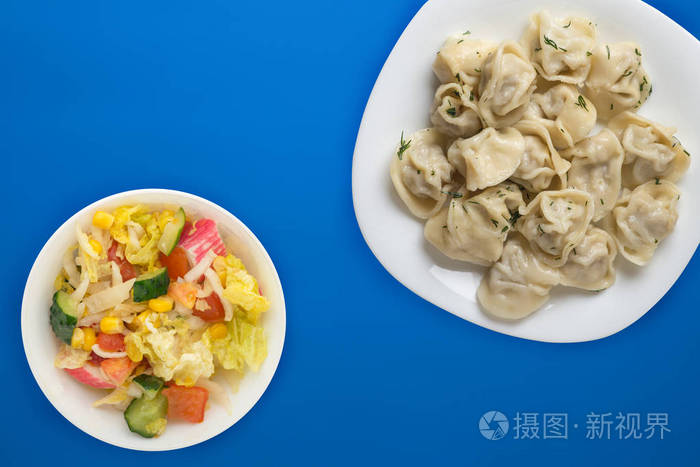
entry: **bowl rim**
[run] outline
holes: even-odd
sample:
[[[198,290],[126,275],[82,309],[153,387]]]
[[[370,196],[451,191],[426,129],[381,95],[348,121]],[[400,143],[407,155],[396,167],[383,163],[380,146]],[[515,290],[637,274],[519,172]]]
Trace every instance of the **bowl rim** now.
[[[124,191],[112,194],[97,200],[81,208],[56,228],[35,257],[26,280],[22,298],[20,325],[23,348],[29,368],[40,390],[56,411],[73,425],[88,435],[105,443],[122,448],[138,451],[168,451],[186,448],[204,442],[221,434],[226,431],[247,415],[258,402],[269,386],[277,371],[286,339],[286,305],[283,288],[276,268],[268,252],[249,227],[229,211],[215,203],[199,196],[183,191],[161,188],[144,188]],[[46,388],[46,382],[32,364],[32,351],[27,342],[29,312],[25,310],[32,280],[35,274],[40,274],[36,266],[40,258],[53,248],[58,232],[65,228],[86,212],[96,208],[104,204],[124,197],[144,195],[157,195],[159,194],[183,197],[195,202],[206,205],[234,224],[245,234],[249,236],[255,246],[261,253],[262,263],[267,262],[271,268],[275,293],[279,293],[281,321],[281,342],[279,348],[279,352],[275,355],[268,354],[268,359],[272,356],[274,360],[272,370],[269,377],[261,391],[255,396],[249,408],[237,418],[232,416],[230,425],[202,439],[191,441],[187,438],[182,438],[181,442],[151,449],[140,447],[135,447],[122,442],[107,439],[100,433],[94,433],[77,421],[69,414],[59,408],[54,401],[55,397],[50,396]]]

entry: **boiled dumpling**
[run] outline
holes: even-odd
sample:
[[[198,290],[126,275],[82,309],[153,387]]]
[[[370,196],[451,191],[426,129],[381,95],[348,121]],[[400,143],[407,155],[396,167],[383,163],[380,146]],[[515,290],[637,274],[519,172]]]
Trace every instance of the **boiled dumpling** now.
[[[507,319],[520,319],[534,312],[548,300],[551,288],[558,283],[559,276],[556,270],[546,265],[532,249],[527,240],[517,233],[507,239],[501,258],[488,271],[483,278],[477,292],[477,297],[482,306],[490,313],[497,317]]]
[[[609,127],[618,137],[624,150],[623,183],[626,187],[632,188],[650,180],[658,178],[664,178],[673,182],[677,182],[690,165],[690,157],[678,140],[672,136],[675,132],[675,128],[664,127],[632,112],[624,112],[609,122]]]
[[[471,38],[466,34],[457,34],[448,38],[439,51],[433,65],[433,69],[439,80],[443,83],[455,82],[473,87],[475,93],[481,76],[481,69],[484,61],[489,54],[495,50],[496,44],[490,41]]]
[[[419,218],[428,218],[438,212],[447,198],[449,192],[453,187],[453,169],[445,157],[446,146],[449,140],[446,136],[434,129],[423,129],[404,139],[403,135],[391,163],[390,175],[396,191],[412,213]]]
[[[605,231],[596,227],[589,227],[582,241],[573,249],[566,262],[559,270],[561,285],[580,288],[588,290],[601,290],[610,287],[615,281],[616,274],[613,263],[617,254],[617,249],[614,239]]]
[[[589,134],[596,124],[597,112],[593,103],[580,93],[575,86],[568,84],[557,84],[542,92],[533,94],[530,104],[523,118],[538,121],[549,131],[552,141],[557,149],[569,148]]]
[[[602,227],[612,235],[616,242],[620,253],[627,259],[633,263],[642,266],[650,260],[659,243],[670,234],[674,227],[678,217],[677,204],[681,194],[675,184],[666,180],[654,180],[639,186],[632,191],[626,190],[617,202],[611,214],[602,220]]]
[[[553,189],[566,188],[565,175],[570,165],[566,160],[562,159],[554,147],[548,131],[538,122],[530,120],[522,120],[514,127],[524,136],[525,148],[521,163],[511,177],[512,180],[524,187],[527,191],[535,193],[548,189],[555,182]]]
[[[520,210],[521,216],[516,225],[517,230],[531,243],[533,250],[541,254],[543,261],[551,266],[558,267],[565,263],[571,250],[582,240],[593,216],[594,210],[591,196],[582,190],[564,189],[564,190],[540,192],[526,207]]]
[[[574,148],[563,152],[562,156],[571,161],[571,167],[568,172],[568,187],[582,190],[590,194],[593,200],[595,209],[593,221],[601,219],[611,210],[619,195],[621,180],[621,171],[623,159],[623,149],[615,136],[609,129],[605,129],[596,135],[587,138],[576,144]]]
[[[450,147],[447,153],[449,162],[465,177],[467,190],[472,191],[497,185],[512,175],[520,164],[525,148],[524,138],[515,128],[507,128],[500,130],[492,128],[486,128],[478,134],[468,139],[457,139]]]
[[[436,91],[431,112],[431,121],[434,127],[444,133],[456,137],[470,137],[479,132],[482,128],[481,118],[479,117],[474,94],[469,87],[461,85],[457,83],[449,83],[439,86]]]
[[[485,190],[477,195],[467,198],[467,193],[464,188],[437,214],[426,222],[424,233],[427,241],[450,258],[482,265],[488,265],[499,259],[503,250],[503,244],[512,226],[513,215],[524,203],[519,189],[514,183],[504,183]]]
[[[558,81],[575,84],[582,84],[588,75],[591,65],[590,53],[596,42],[596,30],[591,21],[585,18],[577,17],[554,18],[547,10],[530,16],[530,25],[522,40],[525,49],[531,61],[541,76],[550,81]]]
[[[505,41],[486,59],[481,69],[481,79],[479,85],[479,96],[478,107],[482,117],[487,125],[496,128],[501,128],[511,126],[521,119],[529,104],[531,96],[535,89],[535,83],[536,73],[520,45],[512,41]]]
[[[642,65],[641,58],[641,50],[638,44],[630,41],[607,45],[603,44],[597,46],[593,51],[591,71],[586,81],[584,90],[586,94],[594,104],[598,112],[598,117],[603,120],[608,120],[618,113],[632,109],[636,110],[646,101],[652,89],[650,81]]]

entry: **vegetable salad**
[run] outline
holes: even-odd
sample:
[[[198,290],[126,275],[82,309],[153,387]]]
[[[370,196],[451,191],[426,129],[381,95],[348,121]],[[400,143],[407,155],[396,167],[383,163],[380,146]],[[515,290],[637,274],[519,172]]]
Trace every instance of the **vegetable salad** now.
[[[197,423],[203,422],[210,398],[230,410],[228,392],[210,377],[220,373],[234,386],[247,370],[258,371],[267,355],[266,337],[259,318],[269,307],[269,302],[262,293],[255,278],[249,274],[241,260],[228,251],[212,219],[189,219],[183,209],[155,211],[143,205],[120,206],[112,212],[96,211],[89,229],[76,228],[76,243],[67,250],[58,276],[49,316],[53,332],[62,343],[55,360],[55,366],[64,370],[79,382],[109,392],[94,403],[94,407],[109,406],[123,411],[128,428],[133,432],[148,438],[162,434],[169,419]]]

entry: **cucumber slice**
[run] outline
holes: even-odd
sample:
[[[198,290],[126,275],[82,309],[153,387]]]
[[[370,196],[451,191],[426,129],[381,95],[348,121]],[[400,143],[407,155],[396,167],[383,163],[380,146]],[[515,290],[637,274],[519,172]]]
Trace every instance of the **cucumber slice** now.
[[[77,305],[70,295],[62,290],[58,290],[53,297],[53,302],[50,308],[50,321],[54,334],[65,343],[70,344],[73,331],[77,323],[78,314],[77,309]]]
[[[169,222],[165,227],[157,246],[160,251],[167,256],[170,255],[179,241],[185,224],[185,212],[181,206],[175,214],[174,219]]]
[[[145,395],[133,400],[124,412],[124,416],[130,431],[134,432],[146,438],[151,438],[162,433],[165,428],[167,422],[166,418],[168,406],[168,402],[167,397],[160,393],[150,400]]]
[[[153,298],[159,297],[167,293],[170,280],[167,272],[167,268],[164,267],[157,270],[145,273],[138,277],[135,281],[133,287],[133,300],[136,302],[143,302]]]
[[[133,382],[137,384],[144,391],[144,396],[148,399],[152,399],[156,397],[164,385],[164,381],[160,378],[152,375],[141,374],[133,379]]]

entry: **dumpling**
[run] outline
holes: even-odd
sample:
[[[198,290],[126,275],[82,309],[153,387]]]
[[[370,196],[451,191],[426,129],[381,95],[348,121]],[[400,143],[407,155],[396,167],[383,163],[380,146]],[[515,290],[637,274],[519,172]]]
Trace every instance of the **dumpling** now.
[[[524,187],[527,191],[535,193],[548,189],[555,181],[554,189],[561,189],[566,187],[565,175],[571,164],[562,158],[554,147],[548,131],[540,123],[530,120],[522,120],[514,127],[524,136],[525,148],[521,162],[510,179]]]
[[[523,119],[537,120],[548,130],[555,148],[560,149],[571,147],[577,142],[586,137],[595,126],[597,118],[597,110],[591,101],[581,94],[575,86],[568,84],[558,84],[541,93],[534,93]]]
[[[431,112],[431,122],[435,128],[443,133],[456,137],[470,137],[479,132],[482,128],[482,123],[479,116],[474,94],[469,87],[461,85],[457,83],[447,83],[438,87],[435,94]]]
[[[613,263],[617,254],[617,249],[614,239],[605,231],[596,227],[590,227],[583,239],[572,251],[564,265],[559,268],[560,280],[562,285],[596,291],[608,288],[614,284],[616,275]]]
[[[481,69],[481,79],[479,85],[479,96],[478,106],[481,115],[487,125],[496,128],[501,128],[511,126],[521,119],[529,104],[530,98],[536,87],[535,83],[536,73],[522,48],[518,43],[511,41],[505,41],[486,59]]]
[[[585,83],[584,92],[594,104],[598,112],[598,117],[603,120],[608,120],[618,113],[628,110],[637,109],[646,101],[652,90],[652,85],[641,63],[641,48],[635,42],[623,42],[609,45],[600,44],[593,50],[591,71]]]
[[[531,248],[526,239],[517,233],[507,239],[501,258],[488,271],[484,276],[477,291],[477,297],[482,306],[491,314],[497,317],[507,319],[520,319],[532,313],[542,306],[549,298],[549,293],[552,287],[558,283],[559,278],[556,270],[546,265]]]
[[[678,140],[671,136],[676,132],[675,128],[664,127],[632,112],[625,112],[612,119],[609,123],[609,127],[619,139],[624,150],[623,183],[626,187],[632,188],[655,178],[664,178],[674,182],[678,181],[688,168],[690,163],[689,153],[685,150]]]
[[[512,175],[520,164],[525,148],[524,138],[515,128],[506,128],[502,130],[497,130],[493,128],[486,128],[479,133],[467,139],[458,139],[454,141],[447,151],[448,160],[466,180],[466,190],[473,191],[497,185]]]
[[[540,75],[550,81],[560,81],[565,83],[582,84],[588,75],[591,67],[590,51],[595,47],[596,35],[596,29],[589,19],[579,17],[553,18],[551,14],[546,10],[530,16],[530,25],[523,38],[522,42],[530,60]]]
[[[429,218],[440,210],[448,196],[448,192],[453,188],[454,183],[452,178],[454,170],[445,157],[446,147],[449,141],[447,137],[434,129],[422,129],[404,140],[402,133],[401,141],[392,159],[390,173],[393,184],[399,196],[414,215],[420,218]]]
[[[680,192],[676,185],[666,180],[654,180],[639,186],[632,191],[624,190],[623,194],[617,202],[611,214],[602,221],[601,226],[613,236],[622,255],[631,262],[640,266],[645,265],[651,258],[659,243],[672,232],[678,217],[677,202],[680,197]]]
[[[424,231],[426,240],[450,258],[482,265],[488,265],[499,259],[503,250],[503,244],[512,226],[511,221],[512,217],[524,203],[519,188],[513,183],[503,183],[485,190],[477,195],[467,198],[467,192],[463,187],[447,206],[427,221]]]
[[[481,76],[481,69],[484,61],[488,55],[496,49],[496,42],[471,38],[466,34],[456,34],[448,38],[439,51],[433,65],[434,73],[442,83],[456,82],[475,88],[475,92]]]
[[[565,263],[571,251],[583,238],[593,216],[594,211],[592,199],[589,194],[583,191],[571,189],[541,192],[524,208],[520,209],[521,216],[516,225],[517,230],[529,241],[534,251],[540,253],[543,261],[550,266],[557,267]]]
[[[599,134],[587,138],[576,144],[574,148],[562,152],[562,156],[571,161],[571,167],[568,172],[568,187],[585,191],[591,195],[594,203],[594,222],[603,218],[613,207],[618,197],[621,184],[621,171],[623,159],[623,150],[618,140],[610,130],[604,128]]]

